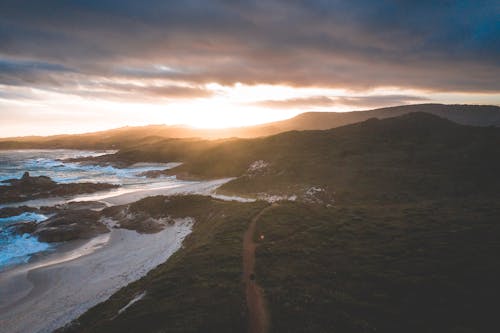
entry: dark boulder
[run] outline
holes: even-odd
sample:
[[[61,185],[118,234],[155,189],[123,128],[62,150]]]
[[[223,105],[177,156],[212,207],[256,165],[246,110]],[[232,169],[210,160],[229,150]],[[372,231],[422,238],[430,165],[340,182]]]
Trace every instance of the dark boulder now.
[[[21,178],[19,179],[11,179],[7,181],[13,186],[23,186],[28,188],[35,187],[39,188],[39,189],[56,187],[57,183],[53,181],[50,177],[45,176],[41,176],[35,177],[30,176],[29,172],[25,172]]]
[[[12,216],[16,216],[26,212],[31,212],[40,213],[40,209],[33,207],[24,206],[20,206],[18,207],[8,207],[0,208],[0,218],[10,217]]]
[[[7,229],[11,232],[18,235],[22,235],[26,233],[30,234],[34,232],[37,226],[37,222],[19,222],[8,226]]]

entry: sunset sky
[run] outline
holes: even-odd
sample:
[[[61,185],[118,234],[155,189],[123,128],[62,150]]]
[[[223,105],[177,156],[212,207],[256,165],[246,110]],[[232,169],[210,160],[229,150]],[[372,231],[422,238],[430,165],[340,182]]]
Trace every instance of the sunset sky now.
[[[236,0],[133,1],[85,0],[1,0],[0,5],[0,136],[86,132],[128,125],[161,124],[185,124],[198,127],[242,126],[286,118],[305,111],[345,111],[404,104],[431,103],[500,104],[500,1],[418,1]]]

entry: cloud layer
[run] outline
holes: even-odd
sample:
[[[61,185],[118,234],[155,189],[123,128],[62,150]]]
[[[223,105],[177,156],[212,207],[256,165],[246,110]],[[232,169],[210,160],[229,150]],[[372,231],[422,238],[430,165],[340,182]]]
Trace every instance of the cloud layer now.
[[[381,86],[392,86],[443,91],[471,91],[492,92],[500,90],[500,26],[498,1],[303,1],[268,0],[230,1],[196,0],[174,1],[111,1],[3,0],[0,6],[0,79],[3,84],[65,85],[75,79],[80,85],[106,78],[139,79],[160,79],[197,85],[212,82],[230,85],[239,82],[250,84],[261,83],[365,89]]]
[[[0,5],[0,136],[85,131],[119,126],[152,123],[186,123],[198,126],[227,124],[240,126],[286,118],[307,110],[341,111],[391,105],[428,102],[500,104],[500,5],[498,0],[420,0],[186,0],[182,1],[162,0],[1,0]]]

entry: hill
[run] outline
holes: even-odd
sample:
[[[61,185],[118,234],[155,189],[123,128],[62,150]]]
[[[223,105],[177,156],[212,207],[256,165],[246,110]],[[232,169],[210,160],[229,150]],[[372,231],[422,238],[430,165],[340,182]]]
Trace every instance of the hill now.
[[[248,138],[267,136],[294,130],[324,130],[355,123],[373,118],[383,119],[414,112],[424,112],[437,115],[463,125],[484,126],[500,126],[500,106],[462,105],[421,104],[384,108],[366,111],[356,111],[340,113],[332,112],[307,112],[290,119],[256,126],[224,129],[197,129],[181,126],[152,125],[137,127],[126,127],[105,131],[73,135],[60,135],[44,137],[30,137],[4,138],[0,139],[0,149],[47,148],[96,149],[118,149],[148,143],[152,143],[165,138],[190,138],[217,139],[237,137]]]
[[[500,107],[496,106],[478,105],[454,105],[432,104],[420,104],[418,105],[410,105],[382,108],[365,111],[358,111],[338,113],[330,112],[307,112],[299,115],[291,119],[270,124],[269,126],[273,126],[280,129],[280,132],[292,130],[319,130],[328,129],[359,122],[372,118],[376,118],[381,119],[400,116],[408,113],[419,112],[423,112],[439,116],[462,125],[483,126],[500,126]]]
[[[238,177],[222,187],[221,192],[255,196],[260,194],[275,195],[303,195],[312,187],[319,187],[335,194],[337,200],[369,199],[389,197],[405,200],[443,195],[473,195],[477,192],[496,191],[500,184],[500,179],[497,175],[500,165],[500,129],[495,127],[476,127],[459,125],[443,118],[425,113],[413,113],[402,116],[380,120],[374,119],[325,131],[293,131],[263,138],[214,141],[165,139],[157,142],[123,149],[115,154],[95,158],[94,163],[115,162],[125,163],[146,162],[164,162],[181,161],[182,165],[166,172],[189,178]],[[356,183],[356,191],[352,190]]]
[[[193,216],[196,220],[195,229],[180,251],[145,277],[115,294],[107,301],[95,307],[62,332],[122,332],[126,330],[146,332],[223,332],[244,331],[247,319],[242,282],[242,241],[244,232],[251,220],[257,219],[255,275],[267,302],[272,332],[472,332],[489,331],[496,326],[495,305],[500,293],[497,282],[500,277],[498,261],[500,166],[500,128],[463,126],[437,116],[423,113],[412,113],[403,116],[380,120],[374,119],[325,131],[293,131],[269,137],[218,142],[168,140],[107,156],[108,160],[167,160],[174,155],[185,163],[176,170],[200,177],[237,176],[222,191],[247,195],[276,194],[289,198],[296,193],[296,200],[284,200],[263,210],[267,203],[226,203],[205,197],[147,198],[131,205],[131,209],[159,216]],[[133,299],[145,293],[144,298],[122,311]]]

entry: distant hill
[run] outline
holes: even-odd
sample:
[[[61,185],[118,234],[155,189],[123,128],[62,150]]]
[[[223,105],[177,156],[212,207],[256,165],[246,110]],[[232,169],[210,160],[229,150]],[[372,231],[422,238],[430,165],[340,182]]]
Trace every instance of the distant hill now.
[[[496,106],[482,105],[454,105],[432,104],[421,104],[417,105],[410,105],[382,108],[365,111],[358,111],[337,113],[331,112],[309,112],[301,114],[291,119],[269,124],[267,128],[274,127],[281,132],[291,130],[317,130],[328,129],[363,121],[372,118],[376,118],[380,119],[399,116],[405,114],[415,112],[423,112],[439,116],[460,124],[476,126],[500,126],[500,107]]]
[[[248,193],[259,193],[272,191],[293,193],[314,186],[321,186],[336,192],[337,196],[349,200],[350,196],[380,197],[384,196],[401,197],[409,196],[426,198],[438,195],[468,195],[480,192],[494,192],[500,188],[500,179],[497,174],[500,169],[500,129],[459,125],[443,118],[425,113],[410,113],[402,116],[380,120],[372,119],[363,122],[323,131],[292,131],[261,139],[239,140],[223,143],[187,160],[177,169],[208,177],[229,175],[240,177],[222,188],[231,192]],[[257,174],[248,174],[247,167],[256,160],[263,160],[269,164],[268,168]]]
[[[398,116],[413,112],[423,112],[436,115],[450,120],[459,124],[477,126],[500,126],[500,106],[464,105],[421,104],[383,108],[366,111],[356,111],[339,113],[335,112],[307,112],[290,119],[256,126],[224,129],[198,129],[181,126],[154,125],[135,127],[126,127],[105,131],[84,134],[41,137],[28,137],[6,138],[0,139],[0,149],[43,148],[117,149],[139,144],[152,143],[167,138],[192,138],[215,139],[236,137],[247,138],[267,136],[293,130],[323,130],[360,122],[372,118],[381,119]]]
[[[121,149],[117,154],[100,157],[95,162],[104,163],[167,162],[178,161],[184,164],[167,172],[181,177],[206,178],[238,177],[233,181],[223,186],[221,192],[255,195],[260,193],[291,194],[302,194],[311,187],[319,186],[333,192],[338,199],[349,200],[353,197],[374,198],[386,197],[399,198],[427,198],[437,196],[462,196],[477,193],[494,193],[500,189],[500,178],[496,175],[500,169],[500,128],[465,126],[428,113],[417,112],[380,120],[372,118],[365,121],[328,130],[290,131],[271,136],[251,139],[209,140],[165,139]],[[255,166],[264,165],[253,173],[248,167],[259,161]]]

